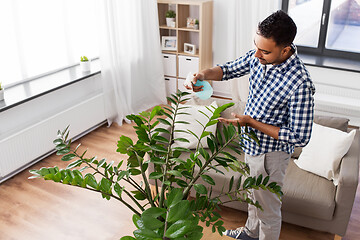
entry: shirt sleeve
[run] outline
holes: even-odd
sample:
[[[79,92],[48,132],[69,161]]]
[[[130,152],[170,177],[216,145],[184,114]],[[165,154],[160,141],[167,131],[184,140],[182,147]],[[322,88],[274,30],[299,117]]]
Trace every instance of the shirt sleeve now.
[[[291,96],[289,104],[289,117],[290,121],[287,127],[280,127],[279,133],[278,140],[288,144],[294,145],[296,147],[301,147],[306,146],[310,139],[314,114],[314,103],[313,94],[315,93],[315,89],[311,81],[302,84],[292,96]]]
[[[223,75],[222,80],[227,80],[235,78],[238,78],[249,73],[250,71],[250,63],[253,58],[254,52],[254,50],[252,50],[248,52],[243,56],[233,61],[227,62],[226,64],[222,65],[218,65],[222,70],[223,71]]]

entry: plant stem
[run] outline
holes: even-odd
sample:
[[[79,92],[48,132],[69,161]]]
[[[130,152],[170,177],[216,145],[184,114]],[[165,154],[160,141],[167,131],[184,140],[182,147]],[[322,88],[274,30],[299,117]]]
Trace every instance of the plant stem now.
[[[139,155],[134,151],[134,152],[136,155],[138,162],[140,166],[141,174],[143,178],[145,186],[146,192],[145,190],[148,199],[152,207],[155,207],[155,205],[151,195],[151,191],[148,180],[147,179],[145,172],[143,171],[143,167],[142,162]]]
[[[171,151],[171,147],[174,136],[174,131],[176,116],[178,110],[179,102],[180,102],[179,100],[176,104],[176,105],[173,118],[173,122],[171,126],[170,132],[170,136],[169,143],[166,156],[165,167],[163,175],[163,177],[161,189],[159,203],[159,207],[161,208],[165,207],[162,205],[164,204],[165,196],[165,191],[166,185],[164,184],[164,180],[165,181],[168,168],[169,160],[169,156]]]

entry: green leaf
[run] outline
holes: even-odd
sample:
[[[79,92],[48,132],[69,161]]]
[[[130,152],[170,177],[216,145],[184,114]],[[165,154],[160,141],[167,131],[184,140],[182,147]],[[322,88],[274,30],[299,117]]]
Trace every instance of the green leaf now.
[[[229,183],[229,192],[230,192],[233,186],[234,180],[234,176],[232,176]]]
[[[208,146],[212,153],[214,153],[215,147],[215,145],[212,139],[211,138],[207,138],[207,140]]]
[[[211,132],[205,131],[201,134],[201,138],[200,136],[201,139],[209,135],[210,135]]]
[[[196,191],[197,192],[200,194],[207,194],[207,190],[205,186],[202,184],[194,184],[194,186],[193,184],[194,188]]]
[[[182,175],[179,171],[173,170],[169,170],[168,173],[175,176],[180,177],[182,177]]]
[[[98,189],[98,185],[95,178],[91,173],[87,173],[84,178],[86,183],[86,184],[95,189]]]
[[[114,191],[117,193],[120,198],[121,198],[122,192],[125,187],[121,187],[118,183],[115,183],[114,187]]]
[[[153,231],[149,229],[143,228],[142,229],[138,229],[133,232],[136,239],[147,240],[151,240],[149,239],[156,240],[161,240],[161,236]]]
[[[167,204],[168,208],[169,208],[175,205],[182,200],[183,196],[183,194],[182,189],[179,188],[175,188],[171,190],[170,193],[167,194]]]
[[[187,200],[183,200],[179,202],[171,207],[170,207],[167,219],[166,218],[167,222],[175,222],[179,220],[182,220],[187,219],[190,213],[190,202]]]
[[[157,128],[153,131],[160,132],[161,132],[165,133],[170,134],[170,133],[167,129],[161,128]]]
[[[172,124],[168,121],[164,119],[160,118],[157,118],[158,121],[166,125],[171,126]]]
[[[121,238],[119,239],[121,240],[137,240],[133,237],[129,236],[125,236]]]
[[[149,179],[158,179],[162,177],[163,177],[163,173],[159,172],[153,172],[149,174]]]
[[[203,148],[200,148],[199,150],[200,154],[204,157],[205,160],[208,160],[210,157],[209,153]]]
[[[70,152],[70,149],[66,148],[58,151],[57,151],[56,155],[62,155],[66,154]]]
[[[58,144],[60,145],[56,145],[55,149],[57,150],[61,150],[67,148],[67,145],[65,144]]]
[[[152,110],[150,116],[150,120],[149,118],[150,122],[161,110],[161,107],[159,106],[155,106]]]
[[[106,193],[110,192],[112,183],[107,179],[106,178],[102,178],[100,182],[100,186],[99,187],[101,191]]]
[[[206,175],[201,175],[201,177],[203,180],[211,185],[215,185],[215,182],[210,176]]]
[[[66,168],[67,169],[72,169],[72,168],[80,166],[82,164],[82,160],[80,159],[77,160],[69,164]]]
[[[188,185],[186,181],[185,183],[185,181],[181,179],[177,179],[176,182],[180,187],[187,187]]]
[[[214,125],[218,123],[218,120],[214,119],[216,120],[212,120],[208,122],[205,126],[208,127]]]
[[[155,141],[168,144],[169,142],[170,141],[166,138],[161,136],[156,136],[152,138],[155,140]]]
[[[191,152],[191,150],[186,148],[180,147],[175,147],[173,148],[174,152],[176,150],[183,152]]]
[[[193,222],[189,220],[179,220],[171,225],[167,230],[165,234],[165,237],[171,238],[176,238],[181,237],[185,234],[192,228]]]
[[[138,191],[132,191],[132,193],[135,193],[134,196],[137,200],[145,200],[146,198],[146,197],[142,192]]]
[[[135,226],[140,229],[140,228],[144,228],[144,226],[140,216],[136,214],[135,213],[132,217],[132,220]]]
[[[258,186],[261,184],[263,176],[261,175],[263,174],[260,174],[257,179],[256,184]]]
[[[53,145],[54,144],[56,145],[63,144],[63,140],[60,138],[56,139],[53,141]]]
[[[183,138],[175,138],[174,141],[177,141],[190,143],[191,142],[187,139]]]
[[[153,207],[146,209],[142,214],[142,216],[149,215],[147,216],[151,216],[155,218],[156,218],[164,214],[165,212],[166,214],[166,209],[157,207]]]
[[[270,178],[269,176],[266,176],[264,179],[262,184],[265,185],[267,184]]]
[[[141,174],[141,171],[137,169],[130,169],[128,170],[131,175],[135,176]]]
[[[129,176],[129,172],[124,170],[120,172],[118,176],[117,181],[121,181],[119,180],[123,179],[124,176]]]
[[[151,145],[150,148],[155,151],[165,153],[167,153],[167,148],[166,150],[163,146],[159,145]]]
[[[148,215],[142,215],[142,217],[143,223],[146,229],[155,230],[160,228],[164,226],[166,224],[158,219]]]

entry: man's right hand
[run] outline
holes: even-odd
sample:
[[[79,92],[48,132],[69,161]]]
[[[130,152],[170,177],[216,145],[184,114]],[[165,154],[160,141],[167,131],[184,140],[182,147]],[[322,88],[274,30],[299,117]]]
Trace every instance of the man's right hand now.
[[[198,80],[204,80],[205,78],[203,73],[195,73],[192,81],[192,88],[188,86],[187,87],[184,83],[184,87],[189,90],[193,90],[195,92],[203,91],[203,86],[195,86],[195,84],[196,84]]]

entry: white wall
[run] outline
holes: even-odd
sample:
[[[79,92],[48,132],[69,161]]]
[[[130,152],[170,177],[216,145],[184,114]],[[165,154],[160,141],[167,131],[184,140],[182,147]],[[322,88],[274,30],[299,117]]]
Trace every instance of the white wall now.
[[[316,88],[315,99],[315,109],[318,114],[321,114],[335,116],[342,116],[350,119],[350,125],[360,127],[360,73],[345,71],[331,69],[311,66],[307,66]]]

